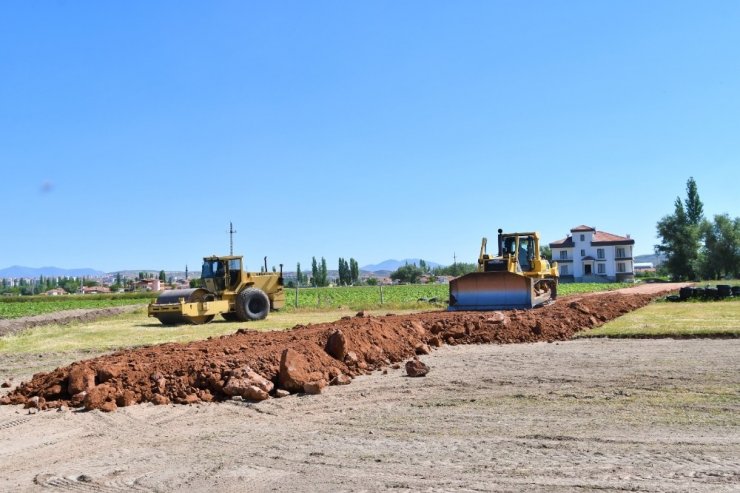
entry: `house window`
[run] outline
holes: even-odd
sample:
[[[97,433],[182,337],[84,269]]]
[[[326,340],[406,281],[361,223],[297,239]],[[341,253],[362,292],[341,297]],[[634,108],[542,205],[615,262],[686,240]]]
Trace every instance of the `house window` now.
[[[625,256],[625,249],[621,247],[616,249],[616,257],[619,258],[624,258]]]
[[[623,273],[626,272],[625,267],[625,263],[623,262],[619,262],[617,265],[617,270],[619,273]]]
[[[598,250],[597,248],[597,258],[602,259],[606,258],[605,257],[604,250],[603,248],[599,248]]]
[[[585,250],[583,249],[582,248],[580,252],[581,256],[581,257],[585,257]]]
[[[563,260],[567,260],[567,251],[565,250],[561,250],[560,253],[560,259]]]
[[[580,240],[581,242],[585,241],[585,235],[583,234],[580,235]]]
[[[605,264],[601,263],[597,265],[597,273],[600,274],[605,274]]]
[[[561,275],[567,275],[568,273],[568,267],[567,265],[563,265],[562,267],[561,265]]]

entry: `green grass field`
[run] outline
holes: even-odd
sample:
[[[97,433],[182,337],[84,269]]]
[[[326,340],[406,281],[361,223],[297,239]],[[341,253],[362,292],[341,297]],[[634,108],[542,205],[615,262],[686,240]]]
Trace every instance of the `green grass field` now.
[[[576,337],[599,337],[632,338],[669,337],[740,337],[740,300],[734,299],[723,301],[671,303],[663,302],[653,303],[643,308],[620,317],[598,328],[579,333]]]
[[[212,323],[201,325],[193,325],[163,326],[157,319],[148,317],[145,308],[134,312],[100,319],[93,322],[48,325],[37,327],[12,334],[0,338],[0,353],[51,353],[81,351],[91,351],[95,352],[171,342],[186,342],[235,333],[240,328],[259,330],[282,330],[301,324],[305,325],[336,321],[344,316],[355,316],[356,310],[329,310],[304,312],[288,311],[272,312],[266,320],[247,322],[228,322],[217,316]],[[380,316],[389,313],[389,310],[368,310],[367,314]],[[398,314],[411,313],[418,310],[400,310],[392,312]]]

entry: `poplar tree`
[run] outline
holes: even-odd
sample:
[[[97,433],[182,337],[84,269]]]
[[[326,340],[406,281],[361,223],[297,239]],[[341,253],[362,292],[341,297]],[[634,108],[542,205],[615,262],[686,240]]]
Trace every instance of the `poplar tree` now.
[[[315,257],[312,257],[312,284],[315,288],[319,285],[320,279],[320,275],[319,270],[316,259]]]
[[[324,287],[329,285],[328,284],[328,274],[327,265],[326,261],[324,257],[321,258],[320,275],[320,286]]]
[[[703,205],[700,199],[695,181],[692,176],[687,182],[687,195],[685,203],[678,196],[674,203],[674,213],[663,217],[657,224],[657,235],[661,240],[661,244],[655,246],[656,253],[663,253],[666,257],[666,268],[673,278],[677,280],[693,280],[698,278],[699,264],[699,252],[702,229],[703,215]]]
[[[349,266],[350,268],[350,284],[359,284],[359,275],[360,275],[358,263],[354,258],[350,258]]]

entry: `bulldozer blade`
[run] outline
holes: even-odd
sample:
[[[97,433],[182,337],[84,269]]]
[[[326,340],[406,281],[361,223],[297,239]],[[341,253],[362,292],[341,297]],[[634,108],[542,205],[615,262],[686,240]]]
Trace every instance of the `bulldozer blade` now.
[[[473,272],[450,281],[450,297],[448,311],[475,310],[529,309],[544,304],[551,299],[550,293],[537,295],[534,287],[535,281],[527,277],[509,272]]]

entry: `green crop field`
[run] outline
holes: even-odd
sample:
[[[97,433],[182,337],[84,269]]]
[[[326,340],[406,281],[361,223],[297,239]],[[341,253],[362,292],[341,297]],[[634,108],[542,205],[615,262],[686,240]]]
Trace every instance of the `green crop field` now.
[[[297,309],[334,309],[339,308],[358,309],[366,309],[384,307],[397,309],[402,308],[421,308],[425,306],[446,306],[449,295],[449,286],[445,284],[428,284],[422,285],[367,286],[354,287],[300,288],[297,294]],[[632,284],[618,283],[573,283],[559,285],[558,292],[560,296],[591,292],[611,290],[632,286]],[[291,310],[296,309],[296,289],[287,289],[286,294],[286,309]]]
[[[76,309],[86,309],[103,308],[135,304],[139,304],[147,302],[146,300],[138,299],[102,300],[68,299],[54,303],[36,302],[10,303],[0,303],[0,319],[5,319],[23,317]]]
[[[149,293],[136,294],[96,295],[41,296],[15,297],[6,297],[0,298],[0,319],[6,319],[31,316],[67,310],[104,308],[127,305],[149,303],[156,295]]]
[[[286,289],[286,311],[305,311],[347,309],[351,310],[374,309],[421,309],[446,307],[450,288],[445,284],[429,284],[424,285],[365,286],[351,287],[301,288],[297,292],[297,307],[296,305],[296,289]],[[103,308],[135,304],[147,304],[155,298],[156,293],[142,293],[143,294],[107,295],[74,295],[54,297],[22,297],[0,298],[0,319],[6,319],[37,315],[67,310]],[[561,284],[558,289],[560,296],[582,293],[617,289],[629,286],[631,284],[609,283],[581,283],[579,284]]]

